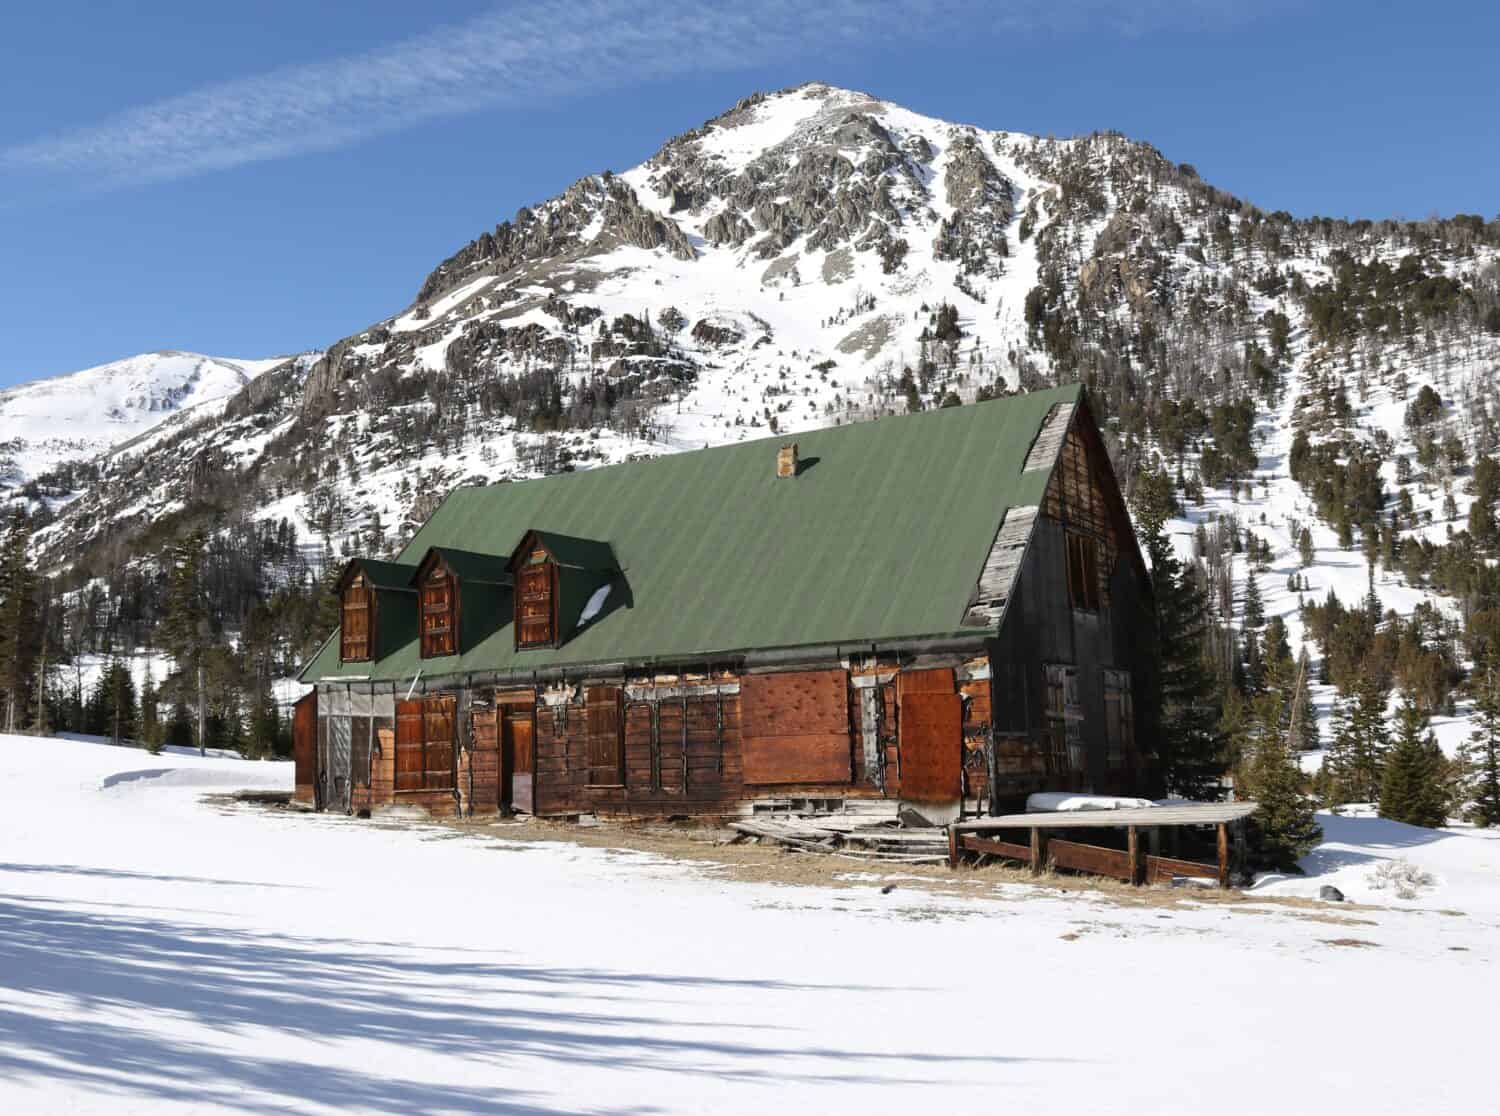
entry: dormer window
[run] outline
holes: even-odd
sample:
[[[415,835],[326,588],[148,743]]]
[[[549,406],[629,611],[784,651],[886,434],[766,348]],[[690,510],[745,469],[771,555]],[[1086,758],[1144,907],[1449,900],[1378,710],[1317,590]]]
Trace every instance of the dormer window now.
[[[350,579],[343,592],[340,637],[340,660],[346,662],[367,661],[371,660],[373,594],[367,579],[362,572]]]
[[[515,649],[557,648],[565,644],[588,625],[596,625],[609,610],[609,587],[621,572],[609,543],[543,530],[529,530],[512,552],[509,565],[514,595]]]
[[[539,547],[532,550],[521,563],[515,574],[516,648],[550,647],[556,644],[556,599],[557,571],[554,563],[546,550]]]
[[[456,654],[458,642],[458,604],[455,580],[443,562],[439,560],[430,564],[420,575],[419,593],[420,605],[420,654],[423,659]]]

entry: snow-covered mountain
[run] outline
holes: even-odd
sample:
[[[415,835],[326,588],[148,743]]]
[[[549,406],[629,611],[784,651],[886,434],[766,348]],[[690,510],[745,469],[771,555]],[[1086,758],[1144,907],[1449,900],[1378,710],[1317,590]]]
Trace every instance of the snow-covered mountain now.
[[[316,354],[269,370],[200,417],[198,411],[114,451],[38,541],[103,577],[106,553],[151,556],[171,532],[195,523],[257,523],[318,542],[308,552],[388,551],[455,484],[524,476],[896,413],[1063,381],[1086,381],[1123,479],[1160,460],[1185,498],[1176,528],[1184,555],[1209,556],[1218,622],[1239,624],[1253,552],[1266,613],[1287,618],[1294,653],[1304,634],[1298,606],[1334,591],[1351,605],[1368,586],[1365,539],[1378,544],[1376,587],[1384,604],[1406,614],[1426,601],[1451,622],[1464,609],[1444,545],[1468,526],[1472,461],[1500,450],[1500,220],[1345,221],[1267,213],[1202,181],[1193,169],[1113,132],[1059,140],[935,120],[862,93],[816,83],[748,98],[624,172],[593,174],[475,238],[417,283],[413,304]],[[1429,642],[1466,655],[1454,630],[1433,630]]]
[[[236,360],[175,351],[142,354],[72,373],[24,383],[0,391],[0,483],[14,485],[39,476],[62,462],[89,459],[152,428],[170,416],[187,412],[204,414],[211,404],[224,402],[260,374],[286,359]]]

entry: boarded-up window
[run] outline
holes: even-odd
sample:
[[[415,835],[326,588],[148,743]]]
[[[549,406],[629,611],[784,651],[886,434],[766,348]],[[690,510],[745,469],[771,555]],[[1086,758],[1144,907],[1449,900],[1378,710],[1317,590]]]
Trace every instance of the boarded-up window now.
[[[425,658],[455,654],[457,649],[457,594],[454,580],[441,563],[436,563],[424,575],[420,589],[421,629],[421,657]]]
[[[622,694],[619,687],[588,687],[586,694],[586,704],[588,751],[588,784],[598,786],[618,786],[624,783],[624,742],[621,711]]]
[[[1071,606],[1076,609],[1096,612],[1100,606],[1099,585],[1098,543],[1094,539],[1070,532],[1065,535],[1067,558],[1068,589]]]
[[[456,721],[456,701],[452,696],[436,695],[421,699],[396,702],[395,790],[404,791],[453,789],[454,784],[454,756]]]
[[[520,567],[516,580],[516,646],[520,648],[554,645],[556,638],[555,613],[555,567],[544,549],[532,552],[525,564]]]
[[[851,780],[851,750],[847,671],[831,670],[746,676],[742,681],[741,694],[744,781],[748,784],[813,784],[846,783]]]
[[[1119,501],[1102,447],[1075,423],[1068,433],[1043,501],[1044,515],[1064,525],[1067,531],[1067,568],[1070,599],[1074,608],[1093,611],[1109,604],[1109,582],[1118,557],[1119,537],[1111,507]]]
[[[1047,737],[1047,764],[1049,774],[1056,775],[1080,774],[1086,769],[1082,738],[1082,709],[1078,696],[1076,668],[1070,665],[1052,664],[1046,667],[1046,714],[1044,731]]]
[[[368,661],[371,657],[372,621],[372,593],[363,574],[357,574],[345,589],[342,603],[340,656],[342,661]]]
[[[1133,702],[1130,673],[1122,670],[1104,670],[1103,674],[1106,747],[1106,763],[1109,768],[1117,770],[1133,765],[1135,761],[1135,750]]]

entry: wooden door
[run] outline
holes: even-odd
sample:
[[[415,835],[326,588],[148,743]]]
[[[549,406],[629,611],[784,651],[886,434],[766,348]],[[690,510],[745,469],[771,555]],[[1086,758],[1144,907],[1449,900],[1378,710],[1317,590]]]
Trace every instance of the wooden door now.
[[[900,749],[902,770],[901,799],[929,805],[950,805],[959,802],[961,790],[960,774],[962,758],[962,697],[955,693],[919,693],[903,694],[900,709]]]
[[[507,722],[509,743],[508,752],[510,775],[510,808],[535,814],[535,771],[537,764],[535,757],[535,722],[530,709],[517,709],[508,713]]]
[[[425,760],[424,755],[424,701],[419,698],[414,700],[401,700],[396,703],[395,761],[394,768],[394,790],[398,792],[424,789]]]
[[[317,691],[313,690],[300,699],[294,707],[293,728],[294,778],[295,798],[303,802],[315,800],[313,788],[317,777],[316,751],[317,747]]]

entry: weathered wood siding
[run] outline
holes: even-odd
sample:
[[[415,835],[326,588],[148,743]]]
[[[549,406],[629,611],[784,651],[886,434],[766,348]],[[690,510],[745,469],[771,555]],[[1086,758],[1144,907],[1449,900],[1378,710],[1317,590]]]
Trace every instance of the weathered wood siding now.
[[[1150,791],[1149,751],[1154,723],[1146,699],[1154,689],[1155,657],[1150,619],[1149,585],[1134,558],[1127,513],[1086,408],[1079,408],[1074,417],[990,655],[998,780],[991,809],[1003,812],[1023,809],[1025,796],[1040,789],[1132,794]],[[1141,756],[1133,766],[1110,768],[1106,762],[1104,670],[1127,670],[1133,688],[1136,744]],[[1070,590],[1067,541],[1070,534],[1097,548],[1099,585],[1088,601],[1094,608],[1074,607],[1080,596],[1076,583]],[[1072,668],[1077,705],[1064,718],[1048,714],[1047,668]],[[1048,732],[1066,723],[1081,736],[1083,764],[1075,768],[1058,760],[1067,749],[1049,748]]]
[[[536,708],[536,812],[540,815],[598,814],[659,816],[728,813],[746,795],[742,764],[739,680],[724,675],[672,685],[669,681],[578,686],[572,696],[546,697]],[[623,756],[623,779],[611,760],[606,735],[618,732]],[[618,720],[604,711],[618,701]]]

